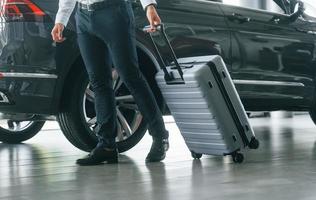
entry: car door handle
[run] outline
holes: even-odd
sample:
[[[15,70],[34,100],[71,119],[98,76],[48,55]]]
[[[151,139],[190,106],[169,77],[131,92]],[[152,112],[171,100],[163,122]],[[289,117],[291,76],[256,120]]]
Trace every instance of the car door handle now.
[[[251,18],[249,17],[247,17],[237,13],[231,13],[233,14],[229,17],[231,21],[238,21],[239,23],[243,23],[250,22],[251,20]]]
[[[297,28],[294,29],[297,31],[303,33],[314,35],[316,35],[316,31],[311,31],[303,29]]]
[[[316,31],[307,31],[307,34],[316,35]]]

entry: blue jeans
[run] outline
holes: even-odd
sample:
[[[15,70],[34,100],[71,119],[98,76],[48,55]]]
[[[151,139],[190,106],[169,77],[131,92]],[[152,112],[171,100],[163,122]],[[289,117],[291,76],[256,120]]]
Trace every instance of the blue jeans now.
[[[113,0],[113,2],[106,7],[98,10],[92,11],[77,9],[76,16],[78,43],[89,78],[93,90],[95,94],[95,106],[97,121],[96,133],[99,139],[98,145],[109,148],[116,148],[115,138],[117,134],[116,127],[116,105],[112,82],[112,64],[114,64],[115,68],[123,81],[133,96],[136,103],[148,126],[149,132],[154,138],[163,138],[168,137],[168,133],[165,128],[161,112],[155,100],[155,98],[145,78],[139,69],[136,49],[135,26],[133,11],[130,2],[123,0]]]

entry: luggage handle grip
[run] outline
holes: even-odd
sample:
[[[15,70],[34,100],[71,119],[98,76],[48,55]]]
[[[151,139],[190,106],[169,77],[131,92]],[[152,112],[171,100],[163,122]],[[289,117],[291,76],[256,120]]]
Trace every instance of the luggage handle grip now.
[[[175,64],[176,68],[179,73],[180,77],[181,77],[182,81],[184,81],[183,76],[183,72],[177,60],[177,58],[174,51],[164,30],[164,25],[162,24],[158,24],[160,25],[155,25],[155,30],[159,32],[163,37],[167,45]],[[146,25],[143,29],[144,32],[149,33],[150,38],[160,59],[162,64],[161,68],[163,71],[165,75],[165,80],[168,84],[169,83],[173,82],[175,78],[174,78],[172,74],[168,72],[168,71],[160,53],[156,44],[152,36],[152,33],[148,31],[149,29],[150,31],[151,27],[149,24],[147,27]]]

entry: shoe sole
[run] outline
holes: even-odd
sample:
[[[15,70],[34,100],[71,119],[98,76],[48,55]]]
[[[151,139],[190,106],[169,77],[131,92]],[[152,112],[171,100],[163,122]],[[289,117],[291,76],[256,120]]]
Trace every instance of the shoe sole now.
[[[81,166],[86,166],[101,165],[106,163],[109,164],[114,164],[118,163],[118,158],[114,158],[116,159],[110,159],[98,162],[90,163],[80,163],[80,160],[78,163],[78,161],[75,163]]]
[[[155,159],[146,159],[145,161],[146,163],[155,162],[159,162],[165,159],[166,156],[161,157],[163,158]]]

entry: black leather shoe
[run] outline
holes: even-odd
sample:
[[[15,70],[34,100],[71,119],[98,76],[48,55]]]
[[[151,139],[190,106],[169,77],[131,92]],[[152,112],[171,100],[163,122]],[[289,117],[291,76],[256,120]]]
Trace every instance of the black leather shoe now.
[[[148,162],[158,162],[163,160],[166,156],[166,152],[169,148],[169,143],[168,139],[154,139],[149,153],[148,154],[145,161]]]
[[[117,149],[109,150],[110,149],[105,149],[100,147],[96,147],[96,148],[92,150],[90,154],[89,154],[85,157],[77,160],[76,163],[79,165],[87,166],[88,165],[96,165],[100,164],[104,162],[111,163],[118,163],[118,153]]]

